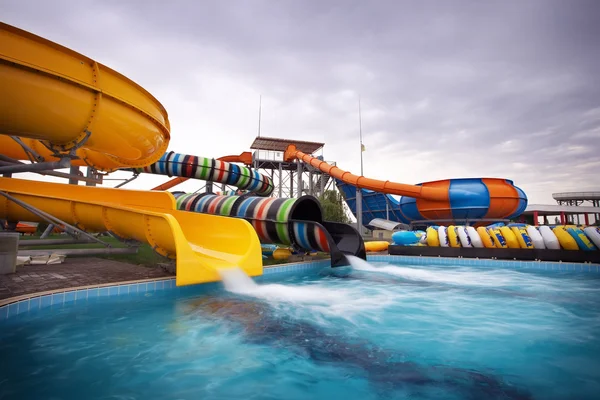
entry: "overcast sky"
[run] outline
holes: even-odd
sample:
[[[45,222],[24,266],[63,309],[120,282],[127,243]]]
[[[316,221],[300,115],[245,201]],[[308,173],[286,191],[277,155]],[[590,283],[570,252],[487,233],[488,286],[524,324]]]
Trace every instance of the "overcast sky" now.
[[[355,173],[360,172],[357,104],[359,93],[362,99],[365,176],[407,183],[462,177],[501,177],[511,179],[527,193],[531,203],[553,203],[551,192],[600,189],[600,0],[489,1],[180,1],[67,1],[0,0],[0,19],[71,48],[113,68],[147,88],[167,109],[172,127],[170,150],[212,157],[247,151],[257,132],[258,98],[262,94],[262,135],[326,142],[324,157]],[[147,175],[131,188],[147,188],[166,179]],[[199,188],[198,181],[180,185],[185,191]]]

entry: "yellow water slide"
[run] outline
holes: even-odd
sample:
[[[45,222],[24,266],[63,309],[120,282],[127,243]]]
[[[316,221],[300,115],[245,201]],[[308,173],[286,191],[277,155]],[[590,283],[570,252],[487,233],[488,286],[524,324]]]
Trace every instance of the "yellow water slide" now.
[[[165,152],[169,144],[170,130],[167,112],[153,96],[137,84],[115,71],[74,51],[15,27],[0,22],[0,154],[6,159],[30,159],[25,149],[34,150],[45,162],[69,159],[71,165],[86,165],[109,172],[119,168],[140,168],[156,162]],[[260,244],[254,229],[246,220],[177,211],[174,196],[165,192],[98,188],[6,178],[0,178],[0,191],[87,231],[110,231],[123,238],[149,243],[158,253],[177,259],[177,286],[220,280],[215,268],[240,267],[253,276],[262,274],[262,260]],[[38,221],[38,217],[4,197],[0,197],[0,219]]]
[[[208,214],[192,213],[177,210],[174,196],[168,192],[86,187],[45,182],[35,182],[13,178],[0,178],[0,190],[40,210],[88,232],[110,232],[123,239],[131,239],[150,244],[160,255],[176,258],[177,285],[183,285],[220,280],[216,269],[240,266],[251,276],[262,275],[262,257],[259,239],[251,225],[243,219],[221,217]],[[12,201],[0,196],[0,219],[8,218],[35,222],[41,219]]]
[[[165,153],[170,140],[168,116],[166,110],[151,94],[135,83],[112,69],[69,49],[30,33],[0,22],[0,133],[25,138],[27,144],[49,155],[63,153],[75,148],[80,161],[103,171],[124,167],[142,167],[158,160]]]

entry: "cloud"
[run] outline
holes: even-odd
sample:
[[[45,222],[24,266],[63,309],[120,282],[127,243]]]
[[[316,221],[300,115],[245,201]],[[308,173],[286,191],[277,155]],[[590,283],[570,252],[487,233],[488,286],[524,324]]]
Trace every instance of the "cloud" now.
[[[63,1],[47,2],[2,0],[2,20],[60,43],[111,66],[147,88],[167,107],[172,127],[171,150],[215,157],[247,150],[257,132],[258,96],[263,94],[262,135],[325,141],[324,155],[344,169],[360,172],[358,100],[361,96],[365,175],[409,183],[456,177],[503,177],[514,180],[529,196],[531,203],[552,203],[551,192],[600,189],[597,160],[600,148],[600,88],[595,83],[600,66],[600,29],[595,19],[600,6],[593,0],[506,2],[381,1],[373,4],[357,1],[301,2],[291,1],[177,1],[170,4],[157,1]],[[145,189],[165,179],[151,176],[131,186]],[[182,189],[196,190],[202,183],[189,181]]]

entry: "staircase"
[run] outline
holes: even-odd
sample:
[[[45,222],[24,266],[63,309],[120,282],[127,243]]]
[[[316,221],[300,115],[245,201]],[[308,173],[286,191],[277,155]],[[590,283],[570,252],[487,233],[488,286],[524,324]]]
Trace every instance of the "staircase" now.
[[[330,176],[326,174],[320,174],[317,178],[315,183],[313,187],[314,187],[315,194],[316,193],[320,194],[323,189],[324,192],[324,188],[327,186],[328,182],[329,184]]]

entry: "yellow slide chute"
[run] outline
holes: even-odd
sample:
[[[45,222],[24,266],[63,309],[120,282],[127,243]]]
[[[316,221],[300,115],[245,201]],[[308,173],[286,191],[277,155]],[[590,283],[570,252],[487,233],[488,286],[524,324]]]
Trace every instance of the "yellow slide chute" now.
[[[11,178],[0,178],[0,190],[34,207],[81,229],[91,232],[109,231],[123,239],[131,239],[150,244],[159,254],[176,259],[176,285],[184,285],[221,280],[215,268],[240,267],[252,276],[262,275],[262,257],[259,239],[251,225],[246,220],[176,210],[175,197],[168,192],[99,188],[30,181]],[[0,219],[12,219],[36,222],[42,219],[7,199],[0,196]]]
[[[150,93],[123,75],[77,52],[7,24],[0,23],[0,154],[13,159],[30,159],[28,155],[15,138],[49,162],[69,156],[72,165],[86,165],[108,172],[121,168],[140,168],[156,162],[166,152],[170,138],[170,126],[166,110]],[[217,268],[241,267],[251,276],[262,275],[262,257],[259,239],[251,225],[246,220],[203,214],[177,211],[174,197],[167,192],[98,188],[5,178],[0,178],[0,191],[79,228],[93,232],[109,231],[125,239],[134,239],[151,245],[159,253],[177,260],[177,286],[220,280]],[[5,197],[0,195],[0,219],[37,221],[41,219]]]

